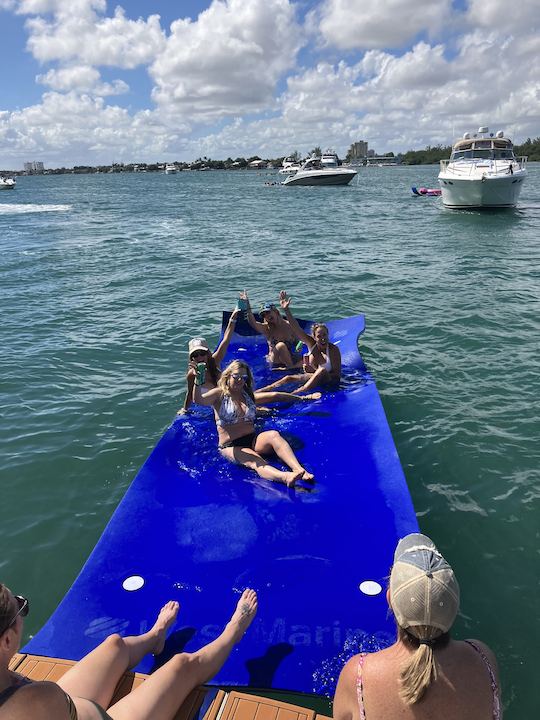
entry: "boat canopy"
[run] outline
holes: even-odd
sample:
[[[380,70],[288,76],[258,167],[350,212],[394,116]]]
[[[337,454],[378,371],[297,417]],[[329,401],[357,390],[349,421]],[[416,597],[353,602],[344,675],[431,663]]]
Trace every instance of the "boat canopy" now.
[[[451,161],[462,159],[471,159],[475,158],[482,159],[492,159],[496,160],[500,159],[515,160],[512,141],[509,138],[499,137],[493,138],[468,138],[458,141],[454,146],[451,157]]]

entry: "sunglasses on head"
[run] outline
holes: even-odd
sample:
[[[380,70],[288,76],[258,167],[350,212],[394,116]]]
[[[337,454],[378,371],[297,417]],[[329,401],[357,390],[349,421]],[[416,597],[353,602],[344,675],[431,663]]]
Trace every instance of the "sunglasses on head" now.
[[[18,616],[25,617],[28,615],[29,609],[29,603],[28,599],[23,596],[17,595],[14,598],[18,605],[18,609],[10,622],[0,631],[0,635],[2,635],[9,629],[14,625]]]
[[[191,354],[191,358],[206,357],[207,355],[207,351],[203,350],[200,350],[196,351]]]
[[[242,380],[245,382],[247,382],[249,378],[250,377],[246,374],[232,373],[231,375],[234,380]]]

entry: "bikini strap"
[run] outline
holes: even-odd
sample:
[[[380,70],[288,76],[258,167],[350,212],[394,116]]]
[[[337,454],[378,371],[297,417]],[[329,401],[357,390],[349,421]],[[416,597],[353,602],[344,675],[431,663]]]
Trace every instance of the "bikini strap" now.
[[[357,680],[356,685],[359,710],[359,716],[360,720],[366,720],[365,710],[364,706],[363,689],[363,679],[362,675],[363,667],[367,653],[361,653],[359,656],[357,670]]]
[[[473,648],[481,657],[487,669],[489,674],[491,687],[493,695],[493,712],[492,714],[493,720],[500,720],[501,716],[500,696],[498,684],[491,664],[488,658],[480,646],[478,646],[473,640],[465,640],[465,642]]]

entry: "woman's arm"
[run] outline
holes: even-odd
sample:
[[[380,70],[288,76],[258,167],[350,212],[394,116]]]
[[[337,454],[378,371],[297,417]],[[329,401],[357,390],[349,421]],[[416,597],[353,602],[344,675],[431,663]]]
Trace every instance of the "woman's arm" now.
[[[232,313],[224,333],[223,338],[216,350],[213,354],[213,358],[218,368],[222,362],[235,329],[236,322],[240,314],[240,310],[235,309]]]
[[[347,662],[340,674],[333,702],[333,720],[356,720],[358,714],[358,707],[356,691],[356,677],[357,673],[358,655]]]
[[[218,402],[223,392],[218,388],[213,388],[205,392],[202,391],[202,382],[199,386],[197,382],[197,372],[195,363],[191,363],[188,372],[188,384],[190,378],[193,383],[192,396],[193,402],[202,405],[208,406]]]
[[[280,307],[284,310],[288,322],[295,336],[305,344],[311,350],[315,343],[315,342],[312,336],[307,334],[301,327],[292,314],[290,307],[291,298],[288,297],[286,292],[282,290],[280,293]]]
[[[262,323],[256,321],[251,309],[249,298],[246,289],[240,294],[240,298],[246,301],[247,305],[246,314],[246,318],[250,326],[258,333],[266,335],[266,326]]]
[[[187,388],[182,408],[178,412],[177,414],[185,414],[188,412],[189,408],[193,401],[193,393],[194,379],[193,375],[188,372],[186,377],[187,381]]]

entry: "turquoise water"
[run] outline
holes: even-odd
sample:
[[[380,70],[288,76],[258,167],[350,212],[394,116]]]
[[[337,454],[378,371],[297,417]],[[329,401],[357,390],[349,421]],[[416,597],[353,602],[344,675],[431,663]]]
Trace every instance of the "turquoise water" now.
[[[539,353],[540,165],[533,163],[517,210],[485,213],[446,211],[437,198],[412,198],[410,185],[435,186],[437,167],[362,168],[349,188],[287,188],[263,185],[277,176],[248,172],[22,177],[14,191],[0,193],[2,349],[2,505],[0,578],[15,590],[34,600],[26,628],[31,634],[42,624],[68,589],[134,475],[181,403],[187,339],[198,333],[217,340],[221,309],[233,307],[237,291],[246,287],[256,302],[274,298],[282,287],[293,296],[296,314],[324,319],[364,312],[368,323],[360,349],[377,382],[423,530],[437,541],[456,569],[462,587],[462,608],[455,635],[481,638],[493,647],[500,661],[507,718],[535,717],[540,705],[534,692],[538,654],[538,441]]]

